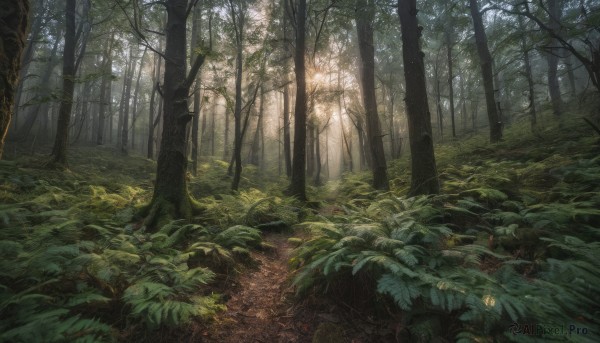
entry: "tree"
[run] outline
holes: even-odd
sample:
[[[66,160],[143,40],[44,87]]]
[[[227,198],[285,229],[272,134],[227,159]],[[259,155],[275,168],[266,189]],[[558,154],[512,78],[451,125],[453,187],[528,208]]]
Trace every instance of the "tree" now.
[[[418,24],[417,15],[416,0],[398,0],[398,13],[400,18],[403,48],[404,71],[406,86],[406,105],[408,120],[408,128],[410,137],[411,163],[411,186],[410,195],[429,194],[439,194],[439,187],[433,145],[430,113],[428,106],[427,94],[423,56],[419,44],[421,32]]]
[[[234,149],[233,160],[235,164],[235,169],[231,187],[233,191],[238,191],[242,169],[241,151],[242,147],[242,123],[241,119],[242,113],[242,101],[243,51],[244,27],[245,23],[246,9],[243,1],[234,5],[233,0],[229,0],[229,6],[231,18],[233,24],[235,35],[236,57],[235,91],[234,124]]]
[[[495,96],[493,76],[493,62],[492,57],[489,51],[485,30],[483,24],[482,13],[480,12],[477,0],[469,0],[471,14],[473,22],[477,51],[479,56],[484,87],[487,110],[490,130],[490,141],[493,143],[500,141],[502,137],[502,123],[497,110]]]
[[[198,72],[204,61],[205,56],[201,53],[197,58],[186,76],[186,20],[189,12],[187,0],[168,0],[165,4],[167,11],[166,46],[164,53],[165,63],[163,93],[164,100],[163,107],[163,129],[159,155],[157,163],[157,175],[152,200],[143,213],[147,214],[145,222],[147,226],[155,225],[157,221],[168,217],[177,218],[189,218],[193,215],[194,207],[191,197],[188,192],[186,174],[187,169],[186,144],[186,128],[193,116],[188,113],[188,94]]]
[[[192,140],[191,144],[192,146],[191,152],[192,166],[192,174],[196,177],[198,166],[198,138],[199,118],[201,106],[200,93],[200,77],[198,76],[195,82],[195,85],[193,91],[193,109],[194,117],[192,121],[192,134],[191,132]],[[196,6],[193,12],[192,19],[192,31],[190,49],[190,53],[191,63],[193,63],[193,59],[197,57],[198,53],[197,52],[198,46],[201,16],[201,6]],[[202,136],[204,139],[205,133],[204,131]]]
[[[113,63],[112,54],[112,49],[114,41],[114,33],[112,33],[103,55],[103,58],[101,66],[102,78],[99,100],[98,129],[96,139],[96,144],[100,145],[104,144],[105,123],[108,116],[107,113],[107,107],[110,108],[110,100],[112,77],[112,67]]]
[[[555,37],[551,37],[547,47],[548,79],[548,87],[554,115],[560,118],[562,110],[562,101],[558,73],[559,51],[560,50],[558,41]],[[549,17],[547,26],[554,32],[558,32],[560,29],[560,20],[562,13],[562,5],[556,0],[548,0],[547,3]]]
[[[576,20],[569,22],[561,21],[557,27],[554,20],[548,19],[546,22],[535,10],[528,1],[524,1],[508,8],[495,4],[492,8],[500,10],[505,13],[523,16],[535,23],[539,28],[553,39],[565,50],[572,54],[584,67],[592,84],[600,94],[600,40],[589,38],[597,34],[598,24],[597,7],[590,9],[588,3],[581,1],[578,4]],[[549,16],[553,15],[551,6],[546,7],[542,1],[537,2],[537,3],[542,12]]]
[[[6,134],[11,121],[12,114],[14,103],[14,97],[18,79],[21,62],[22,53],[26,43],[26,35],[28,24],[29,0],[18,0],[4,3],[0,9],[0,159],[2,158]]]
[[[305,51],[306,37],[306,0],[298,0],[297,3],[295,23],[295,47],[294,60],[296,80],[296,96],[294,118],[294,140],[292,170],[292,174],[288,193],[302,201],[307,201],[306,192],[306,177],[305,173],[306,165],[307,102],[306,85]]]
[[[63,57],[63,76],[62,74],[63,84],[56,134],[53,148],[48,166],[62,168],[68,167],[67,160],[67,149],[69,134],[69,128],[73,99],[75,80],[75,51],[76,37],[75,32],[76,0],[66,0],[65,15],[66,19],[65,30],[65,39]]]
[[[375,89],[375,70],[374,53],[373,30],[373,23],[375,15],[375,5],[374,0],[357,0],[356,17],[356,21],[360,59],[361,63],[359,68],[361,75],[360,79],[362,90],[363,103],[365,111],[367,130],[367,139],[370,150],[371,156],[370,162],[373,175],[373,188],[381,190],[388,190],[389,186],[387,175],[387,168],[377,107]]]
[[[283,20],[283,37],[285,66],[283,71],[284,77],[283,102],[283,130],[284,152],[284,156],[286,175],[288,179],[291,177],[292,171],[291,141],[290,130],[290,123],[289,112],[290,108],[289,74],[289,57],[290,53],[289,51],[290,41],[289,34],[288,13],[287,15],[288,4],[288,0],[283,0],[285,6],[282,6]]]
[[[529,50],[525,34],[523,34],[525,31],[525,26],[523,22],[523,19],[520,15],[518,18],[519,28],[521,32],[520,38],[521,42],[521,47],[523,55],[525,74],[528,84],[528,90],[529,108],[531,127],[532,131],[535,130],[537,122],[537,116],[535,102],[535,98],[533,77],[531,65],[530,61]]]

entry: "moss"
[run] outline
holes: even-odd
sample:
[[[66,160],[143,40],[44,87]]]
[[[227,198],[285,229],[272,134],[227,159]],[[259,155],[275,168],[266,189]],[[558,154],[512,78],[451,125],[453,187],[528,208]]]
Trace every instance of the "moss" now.
[[[333,323],[327,322],[319,325],[312,338],[312,343],[342,343],[346,342],[344,331],[342,327]]]

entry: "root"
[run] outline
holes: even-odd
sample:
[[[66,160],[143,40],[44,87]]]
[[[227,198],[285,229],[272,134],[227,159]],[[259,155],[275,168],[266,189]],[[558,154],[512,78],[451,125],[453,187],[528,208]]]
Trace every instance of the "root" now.
[[[170,222],[177,219],[184,219],[190,222],[194,215],[200,214],[202,211],[201,205],[188,194],[185,194],[180,202],[176,204],[162,197],[154,197],[150,204],[147,205],[140,210],[140,216],[144,218],[142,226],[146,228],[146,230],[152,232]]]

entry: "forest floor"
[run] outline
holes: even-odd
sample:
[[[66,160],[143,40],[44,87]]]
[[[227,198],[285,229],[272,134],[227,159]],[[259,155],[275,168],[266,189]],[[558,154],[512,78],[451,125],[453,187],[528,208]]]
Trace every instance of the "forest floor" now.
[[[200,336],[202,342],[236,343],[273,342],[284,343],[293,342],[297,343],[312,342],[324,343],[349,342],[355,343],[378,342],[395,342],[390,335],[391,331],[385,327],[385,323],[358,316],[359,312],[346,304],[335,304],[319,297],[309,297],[300,303],[295,297],[295,288],[291,285],[289,263],[293,247],[287,239],[295,236],[290,233],[268,233],[262,238],[273,248],[261,251],[252,251],[251,256],[256,265],[249,270],[243,271],[237,281],[230,281],[230,286],[224,294],[227,310],[217,315],[213,322],[204,327],[195,328],[193,338]],[[331,205],[323,208],[320,212],[326,214],[336,207]]]
[[[74,341],[82,337],[95,341],[152,342],[293,342],[334,343],[341,342],[454,341],[463,330],[478,326],[451,313],[431,309],[404,327],[404,312],[396,308],[390,294],[378,291],[379,272],[384,266],[367,260],[377,254],[395,262],[396,257],[372,239],[355,246],[341,246],[356,239],[372,225],[398,225],[385,220],[401,214],[432,238],[436,247],[419,256],[421,266],[432,261],[441,246],[446,249],[475,247],[489,255],[498,254],[510,261],[530,261],[537,269],[527,266],[513,268],[509,297],[496,299],[525,312],[537,308],[517,302],[533,281],[558,288],[550,294],[535,290],[540,303],[558,294],[577,311],[535,312],[528,314],[542,321],[567,313],[564,318],[586,328],[597,327],[588,302],[598,293],[592,285],[580,294],[563,291],[575,289],[572,275],[581,275],[586,285],[599,284],[597,269],[600,214],[600,161],[597,137],[590,132],[581,132],[581,123],[573,122],[566,131],[548,127],[532,136],[524,129],[506,131],[506,141],[490,146],[484,134],[437,147],[436,153],[443,195],[410,199],[403,197],[410,184],[408,158],[390,162],[390,180],[393,190],[387,194],[372,191],[368,173],[350,173],[321,187],[309,187],[311,206],[303,206],[281,192],[285,179],[260,177],[256,169],[247,168],[240,193],[230,194],[225,161],[203,161],[197,176],[190,179],[189,190],[199,201],[205,212],[190,223],[175,221],[152,233],[136,229],[136,212],[150,199],[156,164],[139,156],[123,156],[110,147],[72,147],[69,172],[49,171],[39,167],[46,155],[23,155],[13,160],[0,161],[0,306],[0,341],[22,342],[35,341],[53,342]],[[496,272],[501,264],[498,258],[486,257],[469,269],[462,264],[451,270],[465,282],[482,271],[494,277],[497,285],[506,283]],[[479,337],[500,337],[512,316],[503,312],[497,324],[502,333],[484,333]],[[425,288],[421,298],[431,301],[431,290]],[[420,325],[430,325],[430,335],[408,335],[427,331]],[[427,246],[424,239],[410,243],[411,247]],[[428,268],[424,277],[441,277]],[[427,229],[441,229],[451,232],[443,235]],[[379,239],[388,231],[375,230]],[[359,274],[353,271],[356,265],[363,266]],[[356,262],[361,258],[370,264]]]
[[[288,271],[287,262],[292,249],[287,241],[288,235],[283,234],[269,233],[263,239],[274,248],[261,251],[255,251],[250,254],[257,265],[250,270],[243,272],[237,281],[231,281],[231,286],[225,294],[227,310],[218,315],[213,324],[204,330],[205,341],[230,343],[245,342],[310,342],[311,318],[301,318],[301,311],[297,311],[290,299],[293,293],[288,281]]]

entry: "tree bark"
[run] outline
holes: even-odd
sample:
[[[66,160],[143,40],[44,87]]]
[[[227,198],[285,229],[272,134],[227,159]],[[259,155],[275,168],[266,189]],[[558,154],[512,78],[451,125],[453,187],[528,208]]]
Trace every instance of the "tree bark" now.
[[[528,47],[525,32],[525,28],[522,17],[520,16],[518,17],[519,27],[520,31],[522,32],[521,37],[521,45],[523,56],[524,61],[525,75],[528,83],[529,115],[530,113],[531,130],[534,131],[536,127],[537,121],[537,116],[535,104],[535,100],[534,85]]]
[[[307,152],[306,161],[306,175],[309,180],[314,176],[315,162],[315,131],[314,118],[309,118],[307,125],[307,143],[306,154]]]
[[[437,116],[440,135],[440,137],[443,141],[443,114],[441,102],[441,91],[440,80],[438,70],[439,70],[438,65],[436,59],[436,63],[434,66],[435,87],[436,103],[436,110]]]
[[[122,101],[123,109],[123,115],[121,136],[120,149],[122,154],[128,154],[129,123],[130,101],[131,96],[131,92],[132,80],[134,75],[135,67],[135,60],[133,56],[133,45],[131,45],[129,57],[130,59],[128,70],[124,76],[125,88],[124,92],[122,96],[124,100]]]
[[[490,141],[493,143],[500,141],[502,137],[502,125],[497,110],[494,90],[493,73],[492,69],[493,65],[492,57],[489,51],[486,34],[484,29],[482,17],[477,1],[477,0],[470,0],[470,9],[473,22],[477,49],[480,60],[483,81],[490,129]]]
[[[562,113],[562,102],[559,79],[558,78],[558,69],[559,55],[561,49],[556,47],[560,44],[556,38],[551,37],[547,49],[548,50],[547,57],[548,69],[547,73],[549,92],[553,109],[553,113],[556,117],[560,117]],[[548,25],[554,32],[558,32],[560,29],[560,18],[562,14],[562,9],[557,0],[548,0],[547,3],[549,15],[549,20]]]
[[[55,40],[47,63],[38,85],[42,90],[40,93],[51,91],[50,86],[52,73],[58,62],[57,55],[58,47],[61,41],[62,27],[58,33]],[[16,140],[26,140],[41,111],[43,103],[38,98],[38,102],[34,106],[29,106],[27,111],[25,113],[24,111],[25,119],[24,123],[20,125],[16,134]],[[13,136],[11,132],[11,139]]]
[[[191,146],[192,174],[196,177],[198,166],[198,138],[199,120],[201,103],[200,94],[200,77],[198,76],[194,85],[193,98],[194,105],[193,108],[193,115],[191,133],[192,139]],[[191,64],[194,58],[199,54],[194,50],[198,48],[198,37],[200,29],[200,21],[201,15],[200,6],[198,6],[193,10],[192,21],[192,31],[190,51]],[[202,139],[204,140],[204,133],[203,131]]]
[[[417,18],[416,0],[398,0],[398,13],[400,18],[403,48],[404,71],[406,86],[406,106],[410,139],[411,161],[411,182],[410,195],[439,194],[439,187],[433,145],[430,115],[428,105],[424,63],[419,41],[421,34]]]
[[[264,109],[265,95],[263,86],[261,83],[260,90],[260,98],[259,111],[257,119],[257,123],[255,133],[253,139],[251,148],[251,152],[250,163],[256,165],[254,166],[260,167],[264,161],[262,161],[260,152],[262,144],[261,143],[261,135],[263,124]]]
[[[25,0],[5,2],[0,9],[0,159],[2,159],[5,139],[11,120],[14,107],[14,97],[18,82],[19,71],[21,66],[22,54],[26,43],[28,23],[29,1]]]
[[[67,148],[69,136],[69,127],[73,100],[75,69],[75,16],[76,0],[66,0],[66,6],[65,10],[66,20],[66,26],[63,59],[63,83],[61,100],[58,118],[56,135],[50,161],[48,165],[53,167],[64,168],[68,168],[67,159]]]
[[[238,190],[242,171],[242,160],[241,156],[242,142],[242,129],[241,125],[242,105],[243,60],[243,32],[244,28],[245,14],[243,10],[236,11],[235,7],[232,0],[230,0],[230,10],[235,31],[236,47],[236,64],[235,87],[234,123],[234,154],[233,159],[235,166],[231,188],[234,192]]]
[[[287,76],[286,78],[286,85],[284,86],[283,97],[283,130],[284,152],[284,156],[286,175],[289,179],[292,173],[291,145],[290,128],[290,120],[289,113],[290,101],[289,86],[287,83]]]
[[[363,99],[363,104],[365,109],[367,141],[368,141],[371,158],[370,164],[373,175],[373,188],[380,190],[389,190],[389,185],[387,175],[387,168],[382,138],[380,122],[377,110],[377,106],[375,90],[375,65],[374,58],[373,25],[375,14],[375,4],[374,0],[357,0],[356,17],[357,32],[361,64],[359,69],[361,73],[361,82]]]
[[[158,93],[161,75],[162,63],[162,58],[157,54],[155,54],[153,76],[153,90],[152,90],[149,108],[148,132],[147,153],[147,159],[154,159],[154,148],[155,142],[154,133],[160,121],[161,117],[161,108],[159,105],[158,112],[156,119],[154,116],[155,110],[156,94]],[[162,45],[161,43],[158,50],[162,50]],[[163,100],[159,99],[159,104]]]
[[[109,90],[112,83],[112,48],[114,40],[114,33],[113,33],[105,50],[102,63],[102,78],[99,101],[98,128],[96,139],[96,144],[100,145],[104,144],[105,121],[107,117],[107,113],[106,109],[108,104],[110,104],[111,100],[107,95],[110,94]]]
[[[164,80],[163,95],[163,131],[157,165],[157,176],[152,201],[145,211],[147,215],[144,222],[146,226],[154,227],[161,224],[164,219],[177,218],[183,218],[190,219],[194,212],[194,204],[188,192],[186,174],[187,170],[186,145],[186,128],[192,117],[188,111],[188,92],[204,59],[200,55],[186,76],[186,19],[187,0],[168,0],[167,5],[168,18],[167,19]]]
[[[15,129],[18,125],[17,121],[20,113],[20,106],[24,83],[28,73],[29,68],[33,59],[34,53],[34,48],[39,39],[42,29],[47,23],[48,16],[44,13],[44,0],[39,0],[32,6],[33,10],[30,9],[30,16],[33,11],[34,20],[31,26],[31,28],[27,42],[21,58],[21,66],[19,74],[18,84],[16,89],[14,113]],[[15,18],[19,18],[18,14]],[[29,3],[28,1],[23,3]]]
[[[296,80],[296,97],[294,117],[294,138],[292,174],[289,190],[290,195],[294,196],[301,201],[306,201],[306,177],[305,173],[306,165],[306,125],[307,115],[306,82],[305,54],[306,14],[306,0],[297,0],[296,14],[295,47],[294,61]]]
[[[446,33],[447,61],[448,71],[449,102],[450,100],[450,112],[452,128],[452,136],[456,138],[455,117],[454,97],[453,82],[454,77],[453,70],[453,60],[452,53],[453,45],[451,33],[452,32],[448,31]]]
[[[289,39],[288,17],[286,9],[287,7],[287,0],[283,0],[286,4],[283,8],[283,31],[285,58],[284,78],[283,101],[283,137],[284,153],[283,151],[286,174],[288,180],[291,176],[292,172],[291,140],[290,131],[290,106],[289,75],[289,70],[288,55],[290,54],[289,50]]]
[[[322,166],[321,159],[320,136],[320,132],[319,127],[317,124],[315,127],[315,135],[316,133],[315,142],[315,165],[314,182],[315,186],[320,186],[322,185],[321,178],[321,172]]]
[[[135,149],[136,127],[135,125],[136,123],[138,112],[138,103],[140,88],[140,81],[142,73],[142,69],[144,65],[144,61],[147,51],[147,47],[145,47],[140,60],[140,65],[138,71],[136,83],[134,92],[133,103],[132,117],[131,130],[131,149],[133,150]],[[133,73],[132,76],[133,78]]]
[[[567,51],[565,51],[564,62],[565,67],[567,71],[567,74],[570,88],[571,98],[572,99],[576,99],[577,97],[576,77],[575,76],[574,69],[571,57],[571,53]]]

